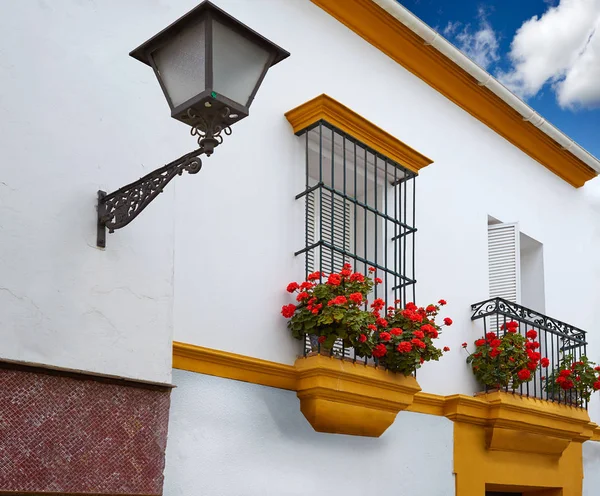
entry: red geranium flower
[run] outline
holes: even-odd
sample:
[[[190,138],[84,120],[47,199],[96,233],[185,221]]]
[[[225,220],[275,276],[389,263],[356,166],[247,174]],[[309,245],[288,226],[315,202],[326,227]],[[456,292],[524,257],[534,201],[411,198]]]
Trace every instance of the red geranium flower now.
[[[414,337],[421,339],[424,339],[424,333],[421,331],[414,331],[413,333]]]
[[[596,371],[600,371],[600,366],[597,366],[593,369]]]
[[[350,276],[350,281],[353,282],[360,282],[360,283],[364,282],[365,279],[363,274],[361,273],[356,272]]]
[[[345,268],[340,271],[340,275],[345,278],[350,277],[352,273],[352,272],[350,268]]]
[[[426,348],[426,344],[422,341],[420,339],[414,338],[411,341],[412,344],[416,347],[422,348],[422,349]]]
[[[377,358],[380,358],[386,355],[387,351],[387,347],[383,344],[379,344],[374,347],[374,348],[372,352],[373,356]]]
[[[518,372],[518,378],[522,381],[526,381],[530,379],[531,375],[530,371],[526,369],[523,369]]]
[[[447,346],[446,345],[443,349],[444,352],[449,352],[450,350],[451,349]]]
[[[389,332],[385,332],[385,331],[379,334],[380,339],[383,341],[388,341],[391,339],[391,335]]]
[[[442,299],[441,299],[438,301],[439,305],[443,305],[442,306],[447,304],[446,300]]]
[[[528,369],[535,371],[537,368],[539,363],[531,361],[527,364]]]
[[[330,274],[327,281],[327,284],[331,285],[336,286],[340,285],[341,281],[341,276],[338,274]]]
[[[477,339],[474,344],[478,347],[483,346],[486,344],[486,340],[482,339]]]
[[[426,312],[429,313],[433,313],[437,310],[436,306],[432,305],[428,305],[426,308]]]
[[[322,274],[318,271],[317,271],[308,275],[307,279],[310,281],[316,280],[320,279],[321,275]]]
[[[377,328],[374,324],[370,324],[366,327],[369,327],[367,328],[373,331],[376,331],[377,329]]]
[[[376,298],[371,305],[371,308],[373,308],[379,311],[383,309],[385,305],[385,301],[382,299],[380,298]]]
[[[405,341],[398,344],[397,349],[399,352],[404,353],[410,352],[412,350],[412,346],[411,343]]]
[[[560,387],[564,390],[568,390],[574,387],[574,385],[573,381],[569,380],[566,380],[561,383],[560,382]]]
[[[545,368],[547,368],[549,366],[550,362],[548,358],[545,357],[541,359],[541,366]]]
[[[380,284],[384,281],[381,278],[378,277],[374,278],[375,285],[376,284]]]
[[[451,326],[453,322],[451,318],[446,317],[445,319],[444,317],[444,324],[447,326]]]
[[[297,282],[292,282],[288,284],[287,288],[286,288],[289,293],[293,293],[295,291],[299,288],[299,286]]]
[[[403,333],[402,329],[398,328],[393,328],[389,331],[392,335],[397,336],[398,336],[402,334]]]
[[[361,343],[363,343],[367,340],[367,336],[365,334],[361,334],[358,339],[358,341]]]
[[[309,294],[308,293],[303,291],[298,294],[296,298],[297,301],[300,302],[309,298]]]
[[[565,377],[565,378],[570,376],[572,372],[571,371],[571,370],[564,369],[559,372],[559,374],[561,377]]]
[[[530,330],[526,332],[526,337],[532,339],[536,339],[537,337],[537,332],[534,330]]]
[[[381,327],[385,327],[384,328],[388,326],[388,321],[382,318],[378,318],[375,323]]]
[[[326,340],[326,336],[319,336],[318,341],[320,343],[324,343]]]
[[[354,303],[358,305],[360,305],[362,302],[363,296],[360,292],[356,292],[349,295],[349,299]]]
[[[498,348],[493,348],[490,352],[490,357],[494,358],[498,356],[501,353],[499,349],[498,351]]]
[[[494,348],[495,348],[499,347],[502,343],[503,342],[499,339],[493,339],[490,343],[490,345]]]
[[[463,342],[461,346],[464,348],[465,348],[469,345],[465,342]]]
[[[294,315],[296,308],[297,307],[293,304],[283,305],[281,312],[282,314],[285,318],[290,318]]]
[[[597,381],[593,383],[593,387],[594,391],[599,390],[600,390],[600,380]]]
[[[368,270],[370,272],[374,272],[377,270],[373,267],[369,267]]]
[[[486,339],[491,340],[489,341],[496,339],[496,334],[492,332],[486,334]]]
[[[416,311],[417,309],[417,307],[414,302],[408,302],[405,307],[407,309],[405,310]]]

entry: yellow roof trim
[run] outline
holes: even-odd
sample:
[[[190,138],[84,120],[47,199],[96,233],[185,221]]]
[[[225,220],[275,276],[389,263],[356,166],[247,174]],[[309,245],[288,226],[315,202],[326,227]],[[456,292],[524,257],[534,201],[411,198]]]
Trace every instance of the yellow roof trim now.
[[[392,160],[415,172],[434,162],[355,112],[327,95],[323,94],[289,111],[285,115],[296,134],[300,132],[321,120],[326,121]]]
[[[425,44],[419,36],[371,0],[310,0],[321,8],[453,102],[571,185],[579,187],[598,174],[581,160],[561,147],[551,138],[532,124],[523,120],[522,116],[499,97],[486,88],[482,87],[473,77],[433,47]]]

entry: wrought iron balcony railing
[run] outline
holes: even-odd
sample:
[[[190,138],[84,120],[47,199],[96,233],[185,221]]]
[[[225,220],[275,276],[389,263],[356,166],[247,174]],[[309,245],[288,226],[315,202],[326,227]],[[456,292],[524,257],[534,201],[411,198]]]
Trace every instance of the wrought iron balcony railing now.
[[[524,336],[528,330],[535,330],[538,335],[537,341],[541,344],[539,350],[542,357],[547,357],[549,361],[548,367],[539,369],[534,375],[533,380],[522,385],[514,391],[526,396],[531,396],[550,401],[579,406],[587,407],[587,401],[574,390],[564,391],[556,385],[555,380],[560,363],[564,357],[571,355],[574,361],[580,360],[586,353],[586,332],[576,327],[501,298],[494,298],[471,305],[473,313],[471,319],[482,323],[483,336],[492,332],[501,338],[506,332],[506,323],[512,321],[518,322],[518,332]],[[505,391],[512,391],[511,387],[505,386]]]

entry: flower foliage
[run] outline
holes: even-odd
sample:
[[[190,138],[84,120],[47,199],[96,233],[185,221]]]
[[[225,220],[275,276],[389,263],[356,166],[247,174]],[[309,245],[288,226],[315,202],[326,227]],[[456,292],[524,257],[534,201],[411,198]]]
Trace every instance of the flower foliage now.
[[[406,375],[410,375],[424,363],[433,360],[437,361],[442,356],[444,351],[451,351],[445,346],[443,351],[435,345],[435,340],[439,338],[443,325],[436,324],[435,320],[440,310],[440,305],[429,305],[425,308],[416,306],[413,302],[407,303],[404,309],[400,308],[389,307],[385,316],[381,315],[384,305],[376,300],[373,304],[373,314],[376,320],[376,331],[368,335],[367,346],[371,348],[373,357],[377,358],[380,364],[389,370]],[[446,317],[444,326],[451,325],[452,321]]]
[[[519,322],[511,321],[501,326],[502,334],[493,332],[487,333],[485,337],[474,342],[475,352],[467,356],[467,363],[471,364],[473,373],[479,382],[487,387],[497,388],[506,387],[516,389],[522,384],[531,381],[540,365],[548,367],[548,358],[542,358],[539,351],[540,345],[537,340],[537,331],[533,330],[526,331],[525,336],[518,333]],[[463,343],[463,348],[467,349],[467,343]]]
[[[305,335],[318,336],[318,341],[325,348],[331,349],[338,338],[345,346],[354,348],[358,356],[376,359],[378,364],[392,371],[410,375],[426,361],[437,360],[450,349],[445,346],[442,352],[433,342],[440,337],[442,326],[451,326],[452,320],[446,317],[442,325],[436,324],[435,320],[442,306],[446,304],[446,300],[440,300],[437,305],[430,304],[424,308],[408,302],[404,308],[398,308],[399,300],[394,301],[394,306],[387,306],[383,298],[375,298],[371,303],[367,299],[375,286],[383,281],[375,275],[376,269],[369,268],[369,276],[353,271],[347,263],[340,272],[326,276],[318,272],[309,275],[306,281],[300,284],[293,282],[287,286],[287,291],[296,295],[296,304],[283,305],[282,315],[289,319],[288,326],[295,338],[303,339]]]
[[[558,367],[548,377],[544,387],[555,399],[562,399],[572,403],[582,404],[584,400],[589,403],[592,392],[600,390],[600,367],[598,367],[585,356],[581,356],[580,360],[576,360],[573,355],[568,355],[563,357]]]
[[[296,339],[304,339],[306,334],[318,336],[324,348],[331,348],[337,339],[341,339],[345,346],[361,346],[359,338],[368,325],[374,323],[374,319],[371,313],[365,310],[363,306],[374,285],[373,279],[358,272],[352,272],[350,264],[345,264],[341,272],[331,274],[327,277],[319,272],[314,272],[307,277],[307,281],[300,284],[293,282],[287,286],[287,292],[296,293],[297,304],[285,305],[282,309],[282,316],[289,318],[288,327]]]

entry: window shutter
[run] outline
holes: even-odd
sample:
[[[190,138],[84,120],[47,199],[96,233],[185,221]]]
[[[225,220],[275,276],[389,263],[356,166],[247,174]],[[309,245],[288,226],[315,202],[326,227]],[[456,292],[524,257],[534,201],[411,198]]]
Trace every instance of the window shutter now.
[[[515,303],[520,303],[520,258],[519,235],[518,224],[497,224],[488,226],[489,281],[489,286],[490,298],[494,298],[499,297]]]
[[[351,245],[351,226],[353,222],[351,204],[338,197],[323,190],[321,201],[323,206],[322,213],[322,241],[350,253]],[[331,272],[332,262],[334,272],[340,272],[346,259],[343,254],[325,247],[319,248],[306,252],[308,272],[318,271],[320,259],[319,254],[322,249],[322,265],[323,271],[326,275]],[[318,241],[321,234],[319,227],[319,205],[320,195],[317,190],[307,194],[306,206],[307,212],[306,223],[307,246],[313,244]],[[343,349],[342,343],[338,340],[333,347],[333,352],[338,355],[343,355],[349,358],[354,356],[353,348]],[[308,350],[311,346],[310,337],[306,336],[305,345]]]
[[[322,241],[346,252],[350,252],[351,246],[351,234],[352,216],[350,203],[336,196],[324,191],[322,195]],[[319,197],[315,190],[307,195],[307,230],[308,244],[312,244],[318,241],[320,235],[319,220]],[[322,246],[322,266],[325,273],[331,272],[332,265],[334,272],[340,272],[346,259],[343,254]],[[307,263],[309,271],[317,270],[319,263],[319,250],[309,250],[307,254]]]

